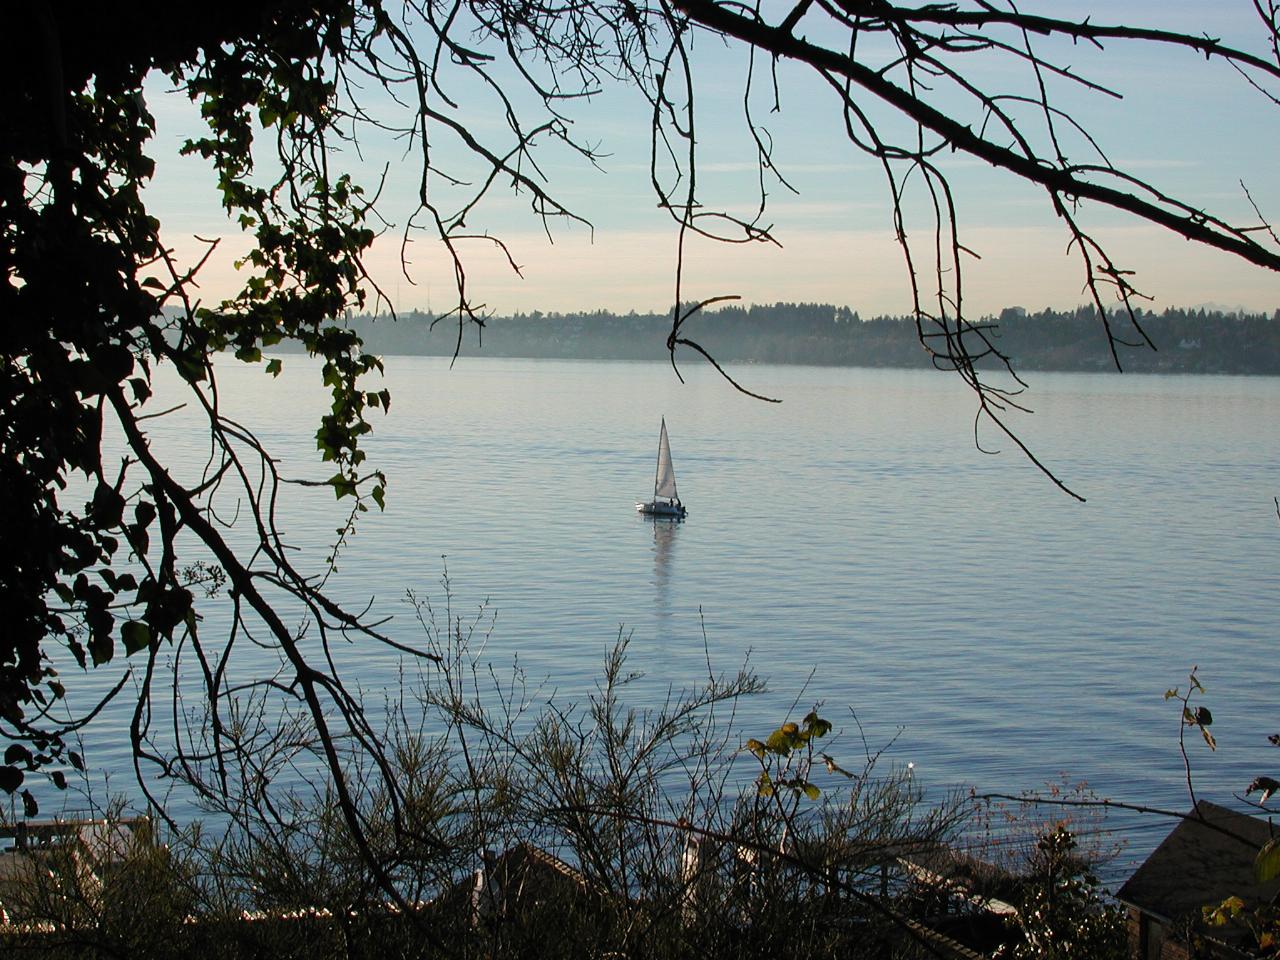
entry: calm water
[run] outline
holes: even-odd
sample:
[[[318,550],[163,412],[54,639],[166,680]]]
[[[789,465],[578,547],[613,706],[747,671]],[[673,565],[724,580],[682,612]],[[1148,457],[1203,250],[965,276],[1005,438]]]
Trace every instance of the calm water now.
[[[973,445],[973,403],[953,376],[919,372],[751,366],[737,371],[750,388],[782,398],[776,406],[742,397],[706,370],[690,365],[683,385],[661,364],[462,359],[452,370],[434,358],[387,358],[392,413],[378,422],[370,457],[390,475],[386,513],[367,516],[342,559],[336,593],[399,616],[388,629],[401,641],[421,637],[401,600],[407,588],[438,601],[446,561],[456,609],[473,610],[486,599],[498,618],[485,654],[501,667],[519,661],[566,700],[592,689],[604,653],[622,631],[632,634],[631,665],[647,674],[640,695],[656,697],[706,676],[703,630],[714,667],[731,672],[748,657],[772,688],[743,715],[747,736],[769,732],[799,696],[849,731],[854,710],[874,745],[898,736],[890,754],[914,767],[930,791],[958,784],[1016,792],[1068,775],[1118,799],[1185,807],[1176,712],[1161,696],[1198,663],[1216,721],[1219,751],[1193,750],[1203,794],[1226,803],[1256,772],[1280,770],[1264,739],[1274,728],[1276,624],[1280,601],[1280,527],[1272,497],[1280,491],[1280,379],[1033,374],[1028,402],[1037,413],[1017,418],[1022,436],[1088,503],[1068,499],[989,429],[979,436],[990,457]],[[314,363],[290,356],[279,382],[231,362],[222,367],[223,400],[299,473],[311,466],[316,418],[325,404]],[[666,415],[680,490],[691,517],[680,525],[646,522],[632,506],[651,492],[659,416]],[[341,518],[329,493],[299,498],[282,518],[288,538],[318,555]],[[123,713],[107,717],[90,739],[90,762],[119,767],[124,761]],[[156,443],[196,470],[201,448],[177,420],[155,423]],[[353,656],[366,688],[394,682],[398,664],[383,650]],[[841,755],[854,758],[861,746],[846,732]]]

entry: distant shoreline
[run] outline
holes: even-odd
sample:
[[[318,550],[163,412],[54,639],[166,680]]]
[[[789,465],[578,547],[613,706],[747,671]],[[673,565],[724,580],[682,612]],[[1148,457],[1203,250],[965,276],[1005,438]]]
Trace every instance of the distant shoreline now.
[[[882,368],[931,368],[932,363],[917,339],[915,321],[908,317],[880,317],[864,320],[847,308],[821,304],[778,304],[748,308],[730,307],[696,315],[682,331],[722,362]],[[1126,315],[1112,316],[1113,331],[1124,342],[1116,348],[1123,372],[1280,375],[1280,309],[1271,315],[1171,309],[1159,313],[1139,312],[1138,321],[1157,349],[1146,346]],[[487,319],[484,329],[465,328],[461,347],[463,355],[510,358],[644,361],[661,359],[671,320],[668,314],[615,314],[600,311],[580,314],[525,314]],[[997,348],[1009,357],[1016,370],[1055,372],[1114,372],[1116,368],[1102,325],[1092,307],[1033,313],[1011,307],[984,321]],[[363,338],[367,352],[384,355],[451,356],[459,342],[456,321],[414,311],[397,317],[350,316],[345,323]]]

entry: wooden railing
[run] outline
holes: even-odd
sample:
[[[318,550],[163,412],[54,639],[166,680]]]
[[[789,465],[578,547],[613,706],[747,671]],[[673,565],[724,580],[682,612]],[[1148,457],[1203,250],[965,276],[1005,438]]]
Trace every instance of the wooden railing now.
[[[114,819],[93,819],[85,818],[59,819],[39,821],[21,821],[15,824],[0,824],[0,850],[30,851],[59,846],[83,839],[87,829],[127,829],[136,840],[145,838],[150,828],[150,818],[145,816]],[[12,846],[5,844],[5,840],[13,840]]]

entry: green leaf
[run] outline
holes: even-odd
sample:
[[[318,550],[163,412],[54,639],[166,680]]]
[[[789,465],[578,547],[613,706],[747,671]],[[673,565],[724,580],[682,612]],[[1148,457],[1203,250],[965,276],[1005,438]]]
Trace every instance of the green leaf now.
[[[804,719],[806,731],[810,736],[820,738],[824,736],[832,730],[833,726],[830,722],[818,716],[816,711],[811,711]]]
[[[1265,883],[1280,875],[1280,838],[1273,837],[1263,846],[1255,858],[1254,867],[1255,880],[1259,883]]]
[[[89,640],[89,650],[95,667],[111,661],[114,655],[114,642],[109,634],[95,634]]]
[[[384,488],[380,485],[375,485],[370,492],[373,499],[377,504],[380,510],[385,510],[384,493]]]
[[[197,348],[190,348],[185,351],[175,353],[173,357],[176,368],[183,379],[190,383],[200,383],[206,378],[206,371],[203,354]]]
[[[266,365],[266,372],[274,377],[278,377],[280,375],[282,368],[282,361],[278,358],[272,358]]]
[[[132,620],[125,623],[121,629],[121,636],[127,655],[131,655],[141,650],[149,648],[151,641],[151,632],[146,623]]]
[[[793,737],[784,730],[780,728],[772,733],[766,742],[765,746],[768,751],[785,756],[790,752],[793,746]]]
[[[340,499],[344,497],[354,495],[356,491],[355,483],[342,473],[337,473],[328,479],[327,483],[334,487],[336,498]]]
[[[803,785],[803,791],[810,800],[817,800],[820,795],[820,789],[815,785],[806,781]]]

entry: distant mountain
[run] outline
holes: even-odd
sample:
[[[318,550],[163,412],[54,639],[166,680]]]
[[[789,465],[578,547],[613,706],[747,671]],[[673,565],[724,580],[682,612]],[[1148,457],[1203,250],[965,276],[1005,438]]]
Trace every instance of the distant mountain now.
[[[468,325],[460,337],[456,321],[415,312],[393,318],[356,316],[346,322],[364,338],[368,350],[377,354],[450,355],[460,346],[462,354],[506,357],[653,360],[665,359],[670,315],[597,313],[534,313],[488,319],[483,330]],[[865,320],[848,308],[824,304],[780,303],[771,306],[729,307],[696,314],[681,331],[722,362],[860,366],[923,367],[931,363],[919,342],[913,317],[876,317]],[[1117,356],[1125,371],[1255,374],[1280,374],[1280,309],[1271,315],[1172,308],[1159,313],[1137,311],[1140,333],[1127,316],[1117,313],[1108,319],[1118,341]],[[1013,306],[981,322],[996,348],[1011,359],[1016,369],[1082,371],[1116,369],[1103,327],[1093,307],[1033,313]],[[1143,332],[1155,347],[1144,344]]]

